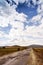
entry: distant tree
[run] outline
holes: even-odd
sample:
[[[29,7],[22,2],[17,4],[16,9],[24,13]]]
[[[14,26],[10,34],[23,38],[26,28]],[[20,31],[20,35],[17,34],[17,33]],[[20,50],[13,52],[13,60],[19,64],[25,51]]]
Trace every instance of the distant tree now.
[[[18,48],[18,51],[20,51],[20,48]]]
[[[4,49],[5,49],[5,47],[1,47]]]

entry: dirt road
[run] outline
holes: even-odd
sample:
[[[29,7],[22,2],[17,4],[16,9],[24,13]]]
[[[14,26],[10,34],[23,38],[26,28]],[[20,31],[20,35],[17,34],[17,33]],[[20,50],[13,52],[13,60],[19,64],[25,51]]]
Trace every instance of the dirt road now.
[[[2,57],[0,57],[0,65],[26,65],[28,62],[30,49],[26,49],[28,50],[25,50],[14,53],[7,55],[6,55]]]
[[[38,58],[37,57],[38,55],[37,55],[35,50],[35,54],[32,48],[29,49],[25,50],[14,53],[7,55],[6,55],[2,57],[0,57],[0,65],[43,65],[42,57],[40,56],[39,56],[39,60],[37,61]],[[38,52],[37,51],[37,53],[38,53]],[[42,53],[41,52],[41,54],[42,54]]]

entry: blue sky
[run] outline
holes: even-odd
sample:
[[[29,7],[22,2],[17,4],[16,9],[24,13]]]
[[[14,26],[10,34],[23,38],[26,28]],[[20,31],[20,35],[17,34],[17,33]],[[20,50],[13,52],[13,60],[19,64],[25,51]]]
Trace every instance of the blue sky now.
[[[18,45],[25,46],[33,44],[38,44],[43,45],[43,1],[41,0],[22,0],[24,1],[20,0],[0,0],[0,46],[7,45]]]
[[[11,28],[11,25],[9,23],[8,26],[4,27],[0,27],[0,31],[3,31],[4,33],[8,34]]]

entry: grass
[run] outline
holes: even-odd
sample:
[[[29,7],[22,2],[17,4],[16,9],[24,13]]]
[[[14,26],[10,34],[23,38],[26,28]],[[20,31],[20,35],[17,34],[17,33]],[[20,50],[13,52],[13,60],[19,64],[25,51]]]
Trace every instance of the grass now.
[[[25,46],[27,47],[18,46],[14,45],[16,46],[12,46],[0,47],[0,56],[2,56],[8,54],[15,52],[21,51],[28,48],[35,48],[33,50],[38,53],[41,54],[43,51],[43,46],[35,45]]]
[[[10,47],[4,47],[0,48],[0,56],[2,56],[8,54],[19,51],[26,49],[26,47],[14,46]]]

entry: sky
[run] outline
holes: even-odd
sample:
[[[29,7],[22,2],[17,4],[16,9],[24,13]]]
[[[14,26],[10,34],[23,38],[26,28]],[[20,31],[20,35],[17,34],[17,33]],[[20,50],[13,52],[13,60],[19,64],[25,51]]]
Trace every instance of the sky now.
[[[15,45],[26,46],[34,44],[37,45],[43,45],[43,0],[0,0],[0,46],[8,46]]]

